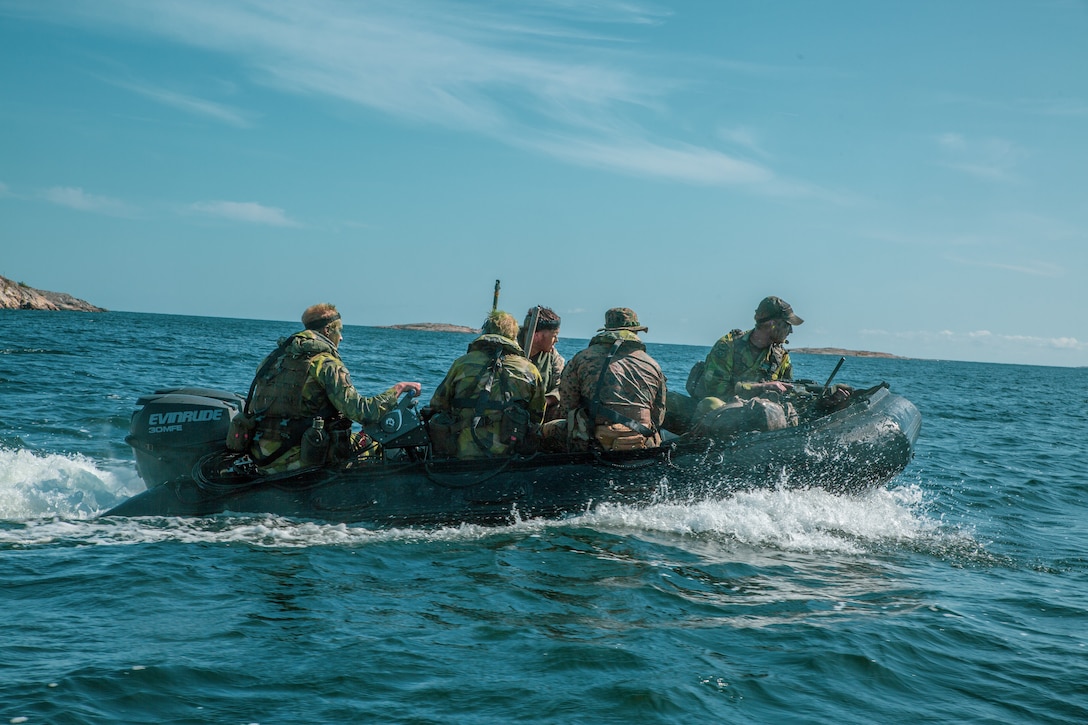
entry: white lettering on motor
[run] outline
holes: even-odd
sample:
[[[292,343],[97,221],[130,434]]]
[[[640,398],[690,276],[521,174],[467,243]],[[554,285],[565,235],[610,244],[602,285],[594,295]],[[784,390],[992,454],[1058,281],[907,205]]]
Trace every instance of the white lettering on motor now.
[[[166,413],[151,413],[148,420],[149,425],[153,426],[170,425],[179,423],[198,422],[207,422],[221,420],[224,412],[223,409],[198,409],[200,410],[182,411],[178,411]]]

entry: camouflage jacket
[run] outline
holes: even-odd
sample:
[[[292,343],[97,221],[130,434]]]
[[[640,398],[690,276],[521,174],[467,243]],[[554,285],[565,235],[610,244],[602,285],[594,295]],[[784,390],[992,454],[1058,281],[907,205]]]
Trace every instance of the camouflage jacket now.
[[[655,431],[663,423],[666,407],[666,378],[657,362],[645,350],[645,346],[635,333],[623,330],[602,332],[592,338],[587,348],[577,353],[565,368],[560,387],[560,415],[565,416],[570,412],[580,408],[588,412],[594,400],[605,361],[617,340],[622,340],[622,344],[611,361],[600,388],[599,405]],[[617,422],[599,414],[594,422],[597,426]]]
[[[781,344],[774,344],[763,350],[755,350],[749,342],[752,330],[744,332],[734,330],[717,341],[706,358],[702,375],[695,384],[693,398],[713,397],[726,398],[736,394],[738,384],[792,379],[792,367],[789,354]]]
[[[542,377],[545,394],[553,393],[558,394],[560,384],[565,364],[564,358],[554,348],[550,351],[537,353],[532,359]]]
[[[298,445],[301,434],[316,415],[327,418],[342,416],[358,423],[373,423],[396,405],[398,396],[392,388],[372,398],[363,398],[352,384],[348,371],[331,342],[317,331],[305,330],[281,341],[280,347],[262,361],[254,386],[250,409],[257,421],[254,440],[258,457],[267,456],[285,444],[293,447],[271,464],[277,471],[297,467]]]
[[[509,455],[514,452],[508,436],[504,436],[504,417],[512,420],[527,412],[530,425],[538,424],[545,406],[544,389],[540,372],[524,355],[521,348],[515,341],[497,334],[483,334],[471,343],[466,354],[455,360],[431,398],[430,407],[437,412],[446,412],[453,417],[459,458]],[[490,381],[490,392],[485,391]]]

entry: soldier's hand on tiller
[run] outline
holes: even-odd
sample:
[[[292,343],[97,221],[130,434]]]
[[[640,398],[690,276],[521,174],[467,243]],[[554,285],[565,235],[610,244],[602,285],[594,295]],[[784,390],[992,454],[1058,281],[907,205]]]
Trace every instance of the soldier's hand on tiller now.
[[[418,396],[421,392],[421,383],[417,382],[398,382],[392,387],[398,396],[407,390],[411,390],[414,395]]]

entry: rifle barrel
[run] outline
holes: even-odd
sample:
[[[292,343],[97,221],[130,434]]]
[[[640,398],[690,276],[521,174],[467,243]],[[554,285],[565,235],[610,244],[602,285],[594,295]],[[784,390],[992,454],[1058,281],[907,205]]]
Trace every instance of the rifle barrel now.
[[[831,383],[843,365],[846,359],[845,356],[839,358],[839,360],[828,379],[823,387],[825,393],[828,390]]]

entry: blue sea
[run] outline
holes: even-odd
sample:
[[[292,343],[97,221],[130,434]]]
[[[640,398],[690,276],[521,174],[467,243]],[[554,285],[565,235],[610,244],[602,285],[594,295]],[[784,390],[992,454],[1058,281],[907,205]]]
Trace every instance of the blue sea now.
[[[564,520],[531,520],[497,529],[472,526],[375,530],[264,516],[134,520],[99,518],[99,513],[143,489],[124,438],[136,398],[163,386],[198,385],[245,392],[259,360],[296,324],[144,314],[0,311],[0,723],[65,723],[1086,723],[1088,711],[1088,370],[923,360],[849,358],[836,380],[863,388],[884,381],[919,407],[924,418],[916,458],[888,487],[854,498],[813,491],[750,491],[722,500],[644,508],[603,507]],[[427,397],[472,336],[348,326],[341,352],[360,391],[371,396],[399,380],[420,380]],[[682,389],[687,370],[708,348],[648,343],[675,388]],[[795,354],[795,376],[823,381],[838,360],[830,356]],[[569,359],[586,341],[561,339],[559,349]]]

